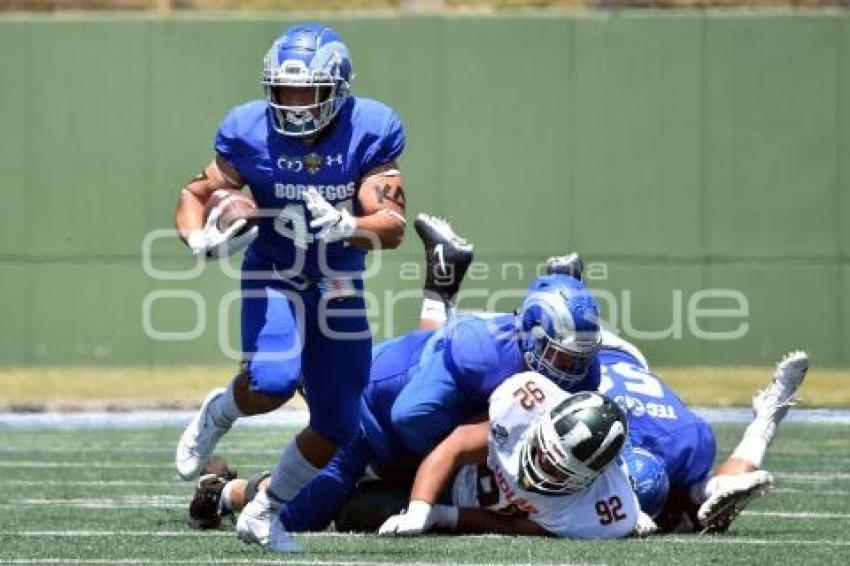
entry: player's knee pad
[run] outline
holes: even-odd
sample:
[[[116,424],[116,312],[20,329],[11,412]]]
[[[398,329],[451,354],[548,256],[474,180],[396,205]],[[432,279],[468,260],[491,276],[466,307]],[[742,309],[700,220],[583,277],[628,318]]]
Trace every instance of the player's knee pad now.
[[[258,360],[254,359],[247,364],[247,370],[249,374],[252,392],[274,397],[288,399],[293,396],[299,383],[301,375],[300,369],[300,363],[288,361]]]
[[[246,504],[252,501],[256,496],[258,492],[260,483],[272,474],[268,471],[263,471],[252,476],[247,483],[245,493],[245,502]]]
[[[642,448],[632,447],[623,451],[622,456],[642,511],[653,518],[657,516],[663,508],[667,499],[670,488],[669,478],[663,461],[657,456]]]

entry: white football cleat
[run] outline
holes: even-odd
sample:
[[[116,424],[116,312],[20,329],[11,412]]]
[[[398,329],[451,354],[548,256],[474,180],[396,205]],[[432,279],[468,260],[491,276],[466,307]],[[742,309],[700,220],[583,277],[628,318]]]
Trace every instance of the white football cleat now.
[[[781,420],[795,401],[795,394],[805,376],[809,366],[808,355],[802,351],[793,351],[785,355],[777,365],[772,381],[767,387],[753,398],[753,408],[757,418],[764,418],[777,422]]]
[[[698,511],[697,517],[707,532],[725,532],[731,523],[752,500],[766,494],[773,485],[773,477],[768,471],[758,470],[742,474],[714,476],[709,482],[711,495],[702,503]]]
[[[227,390],[220,388],[212,391],[206,398],[195,416],[184,431],[178,443],[175,455],[175,465],[180,476],[184,480],[188,481],[199,475],[210,458],[218,440],[230,429],[217,426],[213,420],[209,410],[210,404]]]
[[[265,491],[261,490],[243,509],[239,515],[236,526],[237,537],[245,543],[257,544],[268,547],[270,540],[270,533],[273,514],[272,504]]]
[[[270,526],[267,548],[272,551],[282,553],[303,553],[304,549],[301,546],[294,538],[292,534],[287,531],[280,520],[279,516],[275,515]]]

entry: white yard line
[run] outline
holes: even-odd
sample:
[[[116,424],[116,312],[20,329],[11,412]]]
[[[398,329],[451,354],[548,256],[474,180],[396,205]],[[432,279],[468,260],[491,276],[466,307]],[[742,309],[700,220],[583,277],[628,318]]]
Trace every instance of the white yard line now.
[[[653,539],[653,542],[666,542],[692,544],[704,544],[715,545],[719,544],[732,545],[759,545],[782,546],[796,546],[800,545],[811,546],[819,546],[850,547],[850,541],[822,539],[815,540],[799,539],[792,539],[794,540],[776,538],[768,539],[759,539],[739,537],[717,536],[704,536],[694,535],[689,537],[679,536],[672,537],[664,536]]]
[[[297,554],[279,555],[279,558],[244,558],[163,560],[157,559],[61,559],[57,558],[37,559],[14,559],[6,560],[0,559],[0,564],[125,564],[129,565],[140,564],[144,565],[151,564],[299,564],[313,566],[325,566],[345,564],[368,566],[432,566],[440,562],[395,562],[391,557],[386,561],[353,560],[349,559],[337,561],[300,559]],[[532,563],[511,563],[520,566],[578,566],[585,563],[575,563],[561,562],[555,563],[536,562]],[[460,562],[465,566],[492,566],[492,563],[472,563]],[[596,562],[591,564],[605,564]]]
[[[179,531],[165,531],[73,530],[62,531],[50,530],[28,531],[0,531],[0,536],[21,537],[99,538],[110,537],[150,537],[155,538],[206,537],[215,538],[234,537],[234,532],[229,530],[201,531],[187,529]],[[815,545],[850,546],[850,541],[827,539],[768,539],[728,536],[675,535],[652,537],[651,541],[696,544],[710,543],[727,544],[740,544]],[[297,533],[296,538],[305,540],[331,538],[378,538],[373,534],[322,532],[315,533]],[[463,535],[462,539],[501,539],[512,540],[516,537],[496,535]],[[642,541],[635,539],[638,544]]]
[[[780,481],[786,481],[790,483],[817,483],[850,480],[850,473],[831,473],[809,472],[778,472],[773,474],[776,479]]]
[[[91,462],[43,461],[34,461],[0,460],[0,468],[75,468],[98,469],[156,469],[169,471],[174,473],[176,479],[176,471],[173,471],[173,462],[168,461],[164,461],[160,463],[114,462],[95,461]],[[240,465],[250,469],[255,468],[263,469],[269,467],[269,462],[240,462]]]
[[[64,486],[73,487],[167,487],[184,489],[188,486],[192,486],[195,484],[173,481],[148,481],[126,480],[67,480],[63,481],[57,480],[26,480],[6,479],[0,478],[0,485],[13,486],[21,486],[25,487],[29,486],[48,487]]]
[[[748,516],[755,516],[796,519],[850,519],[850,514],[846,513],[834,513],[812,512],[792,512],[770,511],[743,511],[741,515]]]
[[[850,494],[850,490],[840,490],[816,489],[818,490],[795,488],[781,488],[773,488],[770,493],[805,493],[811,496],[825,497],[828,496],[846,496]]]
[[[346,559],[337,561],[301,559],[297,554],[279,555],[279,558],[248,558],[202,559],[167,560],[153,559],[61,559],[57,558],[37,559],[0,559],[0,564],[120,564],[132,565],[139,564],[143,565],[154,564],[300,564],[310,566],[327,566],[343,564],[348,564],[366,566],[432,566],[442,562],[398,562],[389,557],[387,561],[375,561]],[[518,566],[578,566],[582,564],[605,564],[601,562],[585,563],[558,562],[554,563],[537,562],[531,563],[512,563]],[[465,566],[492,566],[492,563],[475,563],[459,562]]]
[[[182,509],[186,507],[187,495],[161,495],[155,496],[140,494],[131,494],[120,498],[28,498],[20,500],[11,500],[0,505],[0,509],[13,509],[23,507],[31,507],[44,506],[95,509],[138,509],[157,508]],[[850,519],[850,513],[831,513],[800,511],[744,511],[742,515],[769,517],[788,519]],[[171,533],[171,536],[180,536],[183,531]],[[312,536],[322,534],[327,535],[336,533],[316,533]]]

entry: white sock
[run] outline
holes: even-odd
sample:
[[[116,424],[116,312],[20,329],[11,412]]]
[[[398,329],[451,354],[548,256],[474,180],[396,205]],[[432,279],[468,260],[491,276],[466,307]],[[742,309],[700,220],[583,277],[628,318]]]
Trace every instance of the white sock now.
[[[766,438],[760,435],[751,435],[745,434],[730,457],[745,460],[753,464],[756,468],[760,468],[768,446],[769,442]]]
[[[268,489],[271,493],[272,498],[285,502],[293,498],[298,492],[305,485],[317,475],[319,470],[306,460],[297,447],[296,442],[292,441],[284,450],[278,463],[272,472]]]
[[[262,509],[270,509],[276,512],[279,511],[280,504],[275,500],[269,496],[267,490],[259,489],[255,497],[249,504],[253,504],[256,508],[258,506]]]
[[[745,460],[753,464],[756,468],[760,468],[767,449],[771,443],[775,435],[776,429],[781,420],[783,415],[778,418],[773,418],[757,415],[755,419],[750,423],[745,431],[741,440],[735,449],[731,457]]]
[[[441,323],[445,323],[447,319],[446,304],[441,300],[437,300],[426,297],[423,300],[420,318],[421,320],[435,321]]]
[[[220,503],[220,510],[223,512],[234,511],[231,497],[232,495],[233,485],[234,481],[232,480],[226,483],[222,491]]]
[[[211,417],[216,426],[223,428],[230,428],[235,421],[245,415],[236,404],[234,394],[234,384],[235,380],[233,380],[224,393],[220,396],[210,405],[209,409]]]

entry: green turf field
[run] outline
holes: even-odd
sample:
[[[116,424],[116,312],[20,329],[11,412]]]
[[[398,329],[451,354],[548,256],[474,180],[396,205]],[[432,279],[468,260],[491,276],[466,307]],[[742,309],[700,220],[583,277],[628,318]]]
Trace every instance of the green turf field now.
[[[847,426],[784,424],[765,465],[776,474],[775,492],[752,505],[725,536],[675,536],[611,542],[573,542],[534,538],[488,537],[428,537],[412,540],[393,540],[328,533],[299,536],[309,552],[297,558],[280,557],[240,543],[230,529],[201,534],[186,527],[183,515],[192,487],[179,481],[171,465],[172,449],[180,431],[168,428],[120,430],[34,431],[0,430],[0,563],[37,564],[144,564],[263,563],[292,560],[310,564],[415,562],[420,563],[608,563],[771,563],[850,564],[850,438]],[[221,444],[221,449],[245,476],[262,467],[271,466],[291,430],[241,427],[234,430]],[[729,451],[742,429],[740,425],[717,425],[721,454]]]

